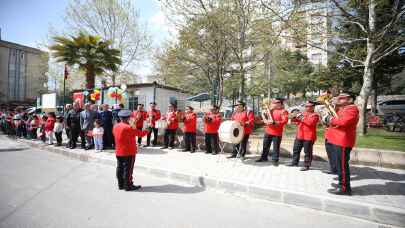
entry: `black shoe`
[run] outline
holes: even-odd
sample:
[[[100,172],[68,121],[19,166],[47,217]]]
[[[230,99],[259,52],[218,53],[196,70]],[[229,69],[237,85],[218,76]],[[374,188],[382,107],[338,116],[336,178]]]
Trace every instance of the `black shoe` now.
[[[267,162],[269,160],[267,159],[263,159],[261,158],[255,161],[256,162]]]
[[[151,146],[149,145],[144,145],[143,147],[145,148]]]
[[[195,153],[196,151],[195,150],[191,150],[190,153]]]
[[[278,161],[272,161],[272,165],[277,167],[279,165]]]
[[[86,147],[83,149],[88,150],[92,149],[90,148],[92,147]]]
[[[205,154],[211,154],[213,152],[210,152],[206,151]]]
[[[180,150],[183,152],[187,152],[191,150],[185,149]]]
[[[77,147],[75,146],[72,146],[68,148],[72,149],[75,149]]]
[[[342,191],[342,189],[340,188],[336,188],[338,189],[330,189],[327,191],[331,194],[338,195],[345,195],[349,196],[353,195],[351,193],[351,191]]]
[[[165,146],[163,147],[159,148],[161,149],[167,149],[169,147]]]
[[[173,150],[175,148],[173,147],[169,147],[169,150]]]
[[[309,169],[309,167],[303,167],[299,170],[302,171],[308,171]]]
[[[227,157],[228,159],[235,158],[236,158],[236,155],[232,155]]]
[[[119,191],[120,190],[123,190],[125,188],[122,186],[118,186]]]
[[[337,183],[331,183],[331,186],[335,188],[341,188],[342,186],[342,184],[341,183],[335,184]]]
[[[213,152],[212,155],[217,155],[218,153],[217,152]]]
[[[125,191],[134,191],[139,189],[142,187],[139,185],[133,185],[131,186],[127,187],[126,186]]]
[[[291,164],[287,164],[286,166],[293,167],[298,167],[298,164],[289,163]]]

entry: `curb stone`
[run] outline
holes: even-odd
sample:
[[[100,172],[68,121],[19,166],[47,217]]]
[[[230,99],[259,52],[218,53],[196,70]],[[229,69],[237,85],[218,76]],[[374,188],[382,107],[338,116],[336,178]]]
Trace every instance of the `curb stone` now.
[[[160,169],[140,164],[136,164],[135,170],[145,174],[149,174],[157,177],[169,179],[182,182],[203,188],[216,189],[231,193],[235,193],[249,196],[249,197],[308,208],[327,212],[346,216],[353,217],[388,225],[392,225],[401,227],[405,227],[405,209],[376,205],[343,199],[321,196],[315,196],[303,193],[287,191],[282,189],[276,189],[239,183],[226,180],[219,180],[214,178],[184,173],[176,171],[172,171]],[[95,162],[112,166],[116,165],[115,160],[105,156],[101,157],[96,154],[83,153],[76,150],[67,151],[62,147],[52,147],[35,143],[30,141],[20,140],[20,141],[40,149],[60,154],[72,159],[79,160],[85,162]]]

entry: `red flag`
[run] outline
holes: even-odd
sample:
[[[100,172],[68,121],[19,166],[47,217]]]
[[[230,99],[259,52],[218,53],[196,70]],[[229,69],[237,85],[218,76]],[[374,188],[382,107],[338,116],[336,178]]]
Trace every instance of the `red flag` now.
[[[69,75],[68,71],[67,66],[65,63],[64,74],[64,80],[67,80],[68,78],[68,73]]]

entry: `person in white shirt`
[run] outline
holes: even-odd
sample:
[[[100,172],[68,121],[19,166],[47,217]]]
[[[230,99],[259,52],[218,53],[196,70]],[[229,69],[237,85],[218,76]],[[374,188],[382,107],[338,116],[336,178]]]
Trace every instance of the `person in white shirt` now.
[[[102,121],[99,119],[98,118],[95,122],[95,126],[92,133],[95,147],[95,152],[101,152],[103,148],[103,138],[104,130],[102,126]]]
[[[64,127],[63,118],[62,116],[57,116],[56,119],[56,121],[54,125],[54,129],[53,129],[57,143],[56,146],[62,146],[62,135]]]

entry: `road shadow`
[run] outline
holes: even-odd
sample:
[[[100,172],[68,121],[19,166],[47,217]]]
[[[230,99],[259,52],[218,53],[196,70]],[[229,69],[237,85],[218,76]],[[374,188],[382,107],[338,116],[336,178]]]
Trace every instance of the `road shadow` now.
[[[385,196],[389,195],[393,196],[394,195],[398,195],[405,196],[405,183],[391,182],[387,182],[384,184],[374,184],[352,187],[352,191],[354,195],[366,196],[369,195],[385,195]]]
[[[12,152],[23,151],[28,149],[30,148],[2,148],[1,147],[0,152]]]
[[[158,148],[138,148],[138,152],[136,153],[141,154],[154,155],[158,155],[167,154],[168,152]]]
[[[184,194],[189,194],[198,193],[204,191],[204,188],[195,186],[191,187],[181,186],[180,185],[166,184],[167,185],[148,186],[144,186],[138,191],[141,192],[146,192],[161,193],[165,193]]]
[[[356,181],[360,180],[369,179],[385,180],[394,181],[405,181],[405,174],[401,173],[396,173],[385,170],[381,170],[371,167],[366,167],[350,166],[351,174],[356,176],[351,178],[352,181]]]

